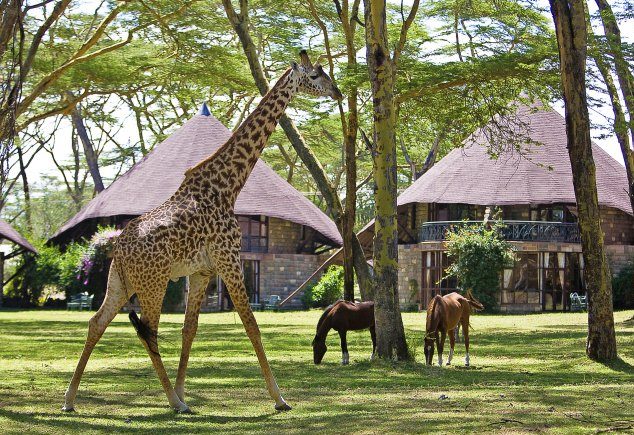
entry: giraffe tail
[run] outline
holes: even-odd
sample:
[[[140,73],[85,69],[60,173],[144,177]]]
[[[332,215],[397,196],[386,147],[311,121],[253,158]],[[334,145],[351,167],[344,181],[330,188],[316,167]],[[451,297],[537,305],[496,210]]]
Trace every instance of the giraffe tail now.
[[[149,326],[141,321],[135,311],[131,310],[129,313],[129,318],[140,339],[145,342],[149,350],[156,355],[160,355],[158,352],[157,337],[155,332],[151,330]],[[152,347],[156,347],[156,352]]]

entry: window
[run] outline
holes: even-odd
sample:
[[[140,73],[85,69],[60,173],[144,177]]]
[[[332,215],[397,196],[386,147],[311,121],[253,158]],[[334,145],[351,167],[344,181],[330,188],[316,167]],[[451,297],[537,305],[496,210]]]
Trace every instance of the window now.
[[[257,260],[241,260],[243,272],[244,282],[250,303],[260,303],[260,262]],[[207,288],[208,300],[218,296],[219,305],[221,310],[230,309],[234,306],[225,284],[219,276],[215,277]]]
[[[430,206],[430,213],[431,221],[448,221],[471,220],[481,220],[484,215],[484,206],[465,204],[455,204],[435,203]]]
[[[242,239],[241,250],[245,252],[268,252],[268,233],[267,216],[237,216],[238,222],[242,235]]]
[[[454,277],[447,277],[444,270],[449,266],[450,261],[445,251],[422,251],[422,272],[420,292],[418,301],[424,309],[432,298],[436,295],[445,295],[456,290],[457,286],[457,279]]]

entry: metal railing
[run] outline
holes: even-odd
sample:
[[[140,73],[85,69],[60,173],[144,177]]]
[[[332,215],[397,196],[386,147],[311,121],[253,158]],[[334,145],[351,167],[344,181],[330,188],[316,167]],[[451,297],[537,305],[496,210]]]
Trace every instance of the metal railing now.
[[[264,253],[268,252],[268,238],[265,236],[242,236],[241,245],[241,252],[249,252]]]
[[[580,243],[580,234],[576,223],[549,222],[543,221],[521,221],[509,220],[503,221],[504,227],[501,229],[504,239],[512,241],[531,241]],[[419,241],[441,241],[446,239],[446,235],[448,230],[462,226],[481,224],[481,221],[436,221],[436,222],[424,222],[419,233]]]

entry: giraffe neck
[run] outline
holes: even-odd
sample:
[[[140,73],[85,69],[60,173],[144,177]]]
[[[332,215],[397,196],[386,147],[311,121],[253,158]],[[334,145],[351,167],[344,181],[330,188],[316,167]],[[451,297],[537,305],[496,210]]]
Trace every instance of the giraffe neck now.
[[[246,182],[264,147],[291,99],[298,89],[298,81],[289,69],[277,82],[273,88],[265,95],[257,107],[244,121],[225,144],[211,156],[186,172],[186,176],[191,179],[191,183],[199,183],[205,187],[211,185],[217,187],[222,194],[224,200],[233,205],[240,191]]]

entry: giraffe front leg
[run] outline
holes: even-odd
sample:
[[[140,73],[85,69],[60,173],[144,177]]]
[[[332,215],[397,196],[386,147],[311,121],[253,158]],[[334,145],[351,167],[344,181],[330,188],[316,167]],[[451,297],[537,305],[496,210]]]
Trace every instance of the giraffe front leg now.
[[[180,400],[184,402],[185,393],[184,388],[187,366],[192,344],[196,334],[198,326],[198,319],[201,307],[210,278],[210,276],[198,273],[190,276],[189,281],[189,288],[186,305],[185,318],[182,330],[182,346],[180,360],[175,385],[175,391]]]
[[[74,411],[74,404],[77,392],[85,367],[94,347],[101,337],[107,327],[127,300],[126,293],[122,286],[121,281],[114,267],[114,261],[108,277],[107,291],[105,298],[100,308],[90,320],[89,323],[88,333],[83,351],[81,355],[70,383],[65,394],[65,402],[61,410],[68,412]]]
[[[281,411],[292,409],[284,400],[269,365],[261,340],[261,335],[257,322],[248,302],[248,297],[244,283],[239,253],[240,239],[238,230],[237,234],[238,236],[230,252],[218,252],[214,254],[214,260],[216,264],[218,272],[225,283],[235,307],[240,317],[257,356],[270,396],[276,401],[275,409]]]

